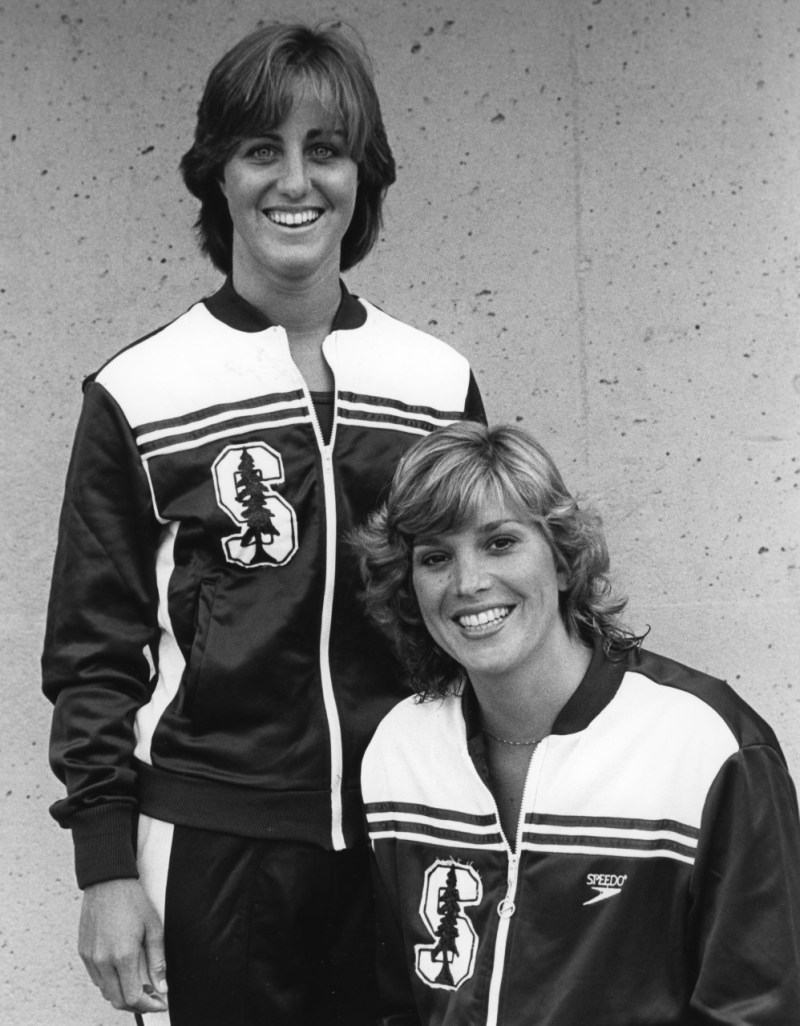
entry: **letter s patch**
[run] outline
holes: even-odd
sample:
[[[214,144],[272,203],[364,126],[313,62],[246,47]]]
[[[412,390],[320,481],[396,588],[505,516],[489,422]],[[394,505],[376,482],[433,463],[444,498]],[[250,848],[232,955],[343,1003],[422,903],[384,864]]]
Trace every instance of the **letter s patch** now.
[[[451,861],[436,860],[426,871],[420,906],[420,914],[435,943],[415,945],[415,968],[418,976],[428,987],[455,991],[473,974],[479,940],[471,921],[463,912],[464,906],[475,905],[482,900],[482,882],[474,867]]]
[[[284,481],[283,464],[280,455],[264,442],[253,442],[228,447],[215,459],[212,470],[217,502],[240,529],[237,533],[222,539],[224,553],[228,562],[248,568],[285,565],[298,550],[296,513],[290,504],[271,487]]]

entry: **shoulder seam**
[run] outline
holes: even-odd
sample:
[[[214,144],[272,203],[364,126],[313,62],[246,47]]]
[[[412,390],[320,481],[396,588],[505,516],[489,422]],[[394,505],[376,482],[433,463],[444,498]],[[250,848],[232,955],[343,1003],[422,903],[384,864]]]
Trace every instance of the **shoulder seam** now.
[[[160,325],[151,331],[129,343],[113,354],[92,374],[87,376],[86,381],[93,380],[112,363],[127,352],[158,334],[178,321],[198,305],[198,303],[193,303],[186,310]]]

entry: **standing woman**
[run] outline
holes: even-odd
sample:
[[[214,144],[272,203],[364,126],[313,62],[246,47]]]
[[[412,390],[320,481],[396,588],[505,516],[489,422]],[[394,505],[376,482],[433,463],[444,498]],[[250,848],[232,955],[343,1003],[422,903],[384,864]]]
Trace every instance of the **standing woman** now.
[[[194,144],[181,163],[186,185],[202,201],[198,226],[203,249],[227,279],[220,290],[168,324],[123,350],[87,381],[62,514],[43,662],[45,692],[55,705],[50,761],[68,793],[51,811],[73,833],[78,883],[84,891],[79,947],[89,974],[113,1006],[180,1026],[373,1022],[372,934],[358,779],[362,753],[379,719],[404,693],[396,663],[355,600],[356,574],[342,536],[374,508],[404,450],[436,426],[484,414],[468,364],[456,351],[348,293],[339,275],[365,257],[378,237],[382,202],[396,172],[364,53],[339,29],[270,25],[241,40],[212,70],[200,107]]]

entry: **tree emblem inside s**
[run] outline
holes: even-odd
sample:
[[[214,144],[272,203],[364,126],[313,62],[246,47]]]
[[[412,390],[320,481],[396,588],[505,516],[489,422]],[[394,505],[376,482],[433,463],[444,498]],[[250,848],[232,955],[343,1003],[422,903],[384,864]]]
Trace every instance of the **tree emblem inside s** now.
[[[218,504],[239,528],[238,532],[222,539],[224,553],[228,562],[248,568],[285,565],[297,551],[297,523],[294,508],[272,487],[284,481],[283,464],[280,455],[264,442],[253,442],[227,447],[213,463],[213,477]]]

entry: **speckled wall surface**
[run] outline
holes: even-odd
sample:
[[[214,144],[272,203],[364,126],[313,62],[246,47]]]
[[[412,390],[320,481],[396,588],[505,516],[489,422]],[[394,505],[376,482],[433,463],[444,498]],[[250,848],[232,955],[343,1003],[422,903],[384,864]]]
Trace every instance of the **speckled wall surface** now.
[[[4,568],[0,847],[0,1016],[7,1026],[97,1026],[128,1020],[105,1007],[76,959],[77,907],[69,839],[48,820],[47,807],[60,793],[45,764],[50,709],[38,692],[38,660],[58,510],[83,377],[120,347],[182,311],[218,280],[193,247],[194,206],[174,169],[189,143],[199,92],[213,60],[264,16],[344,16],[360,29],[373,55],[385,117],[401,171],[387,205],[385,240],[348,284],[398,316],[453,342],[474,361],[492,420],[515,420],[535,431],[556,456],[570,484],[600,503],[633,626],[653,625],[649,646],[731,680],[771,721],[800,775],[798,535],[800,360],[798,353],[800,6],[795,0],[478,0],[261,4],[242,0],[0,0],[0,82],[2,86],[2,403]]]

